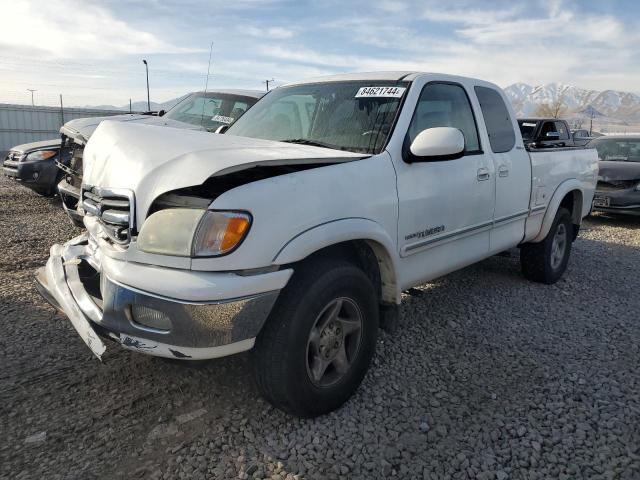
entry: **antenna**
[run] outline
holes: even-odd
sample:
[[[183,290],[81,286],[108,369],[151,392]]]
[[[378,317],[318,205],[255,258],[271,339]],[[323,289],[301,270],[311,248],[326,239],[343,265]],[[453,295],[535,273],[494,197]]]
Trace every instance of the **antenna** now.
[[[207,74],[205,84],[203,103],[201,118],[201,127],[203,127],[204,119],[204,113],[206,101],[206,95],[208,87],[208,83],[210,74],[210,70],[212,54],[213,46],[213,42],[211,42],[210,48],[210,52],[208,64]]]

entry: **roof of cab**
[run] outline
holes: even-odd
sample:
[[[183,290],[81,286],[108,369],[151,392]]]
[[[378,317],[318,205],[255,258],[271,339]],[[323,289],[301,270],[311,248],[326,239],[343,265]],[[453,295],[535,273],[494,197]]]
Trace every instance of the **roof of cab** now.
[[[444,80],[465,83],[471,82],[476,85],[481,86],[485,86],[500,89],[500,87],[490,82],[474,78],[433,72],[407,71],[381,71],[377,72],[372,72],[350,73],[316,77],[311,78],[289,83],[281,86],[288,86],[321,83],[351,81],[406,81],[411,82],[422,76],[426,76],[431,75],[444,78]]]
[[[217,94],[215,93],[223,94],[250,97],[258,99],[265,95],[265,91],[245,89],[213,89],[205,91],[208,94]],[[204,94],[204,91],[194,93]]]
[[[286,84],[284,86],[305,84],[333,82],[350,81],[362,81],[367,80],[378,81],[399,81],[404,79],[409,75],[414,74],[417,72],[405,71],[382,71],[378,72],[371,72],[351,73],[314,77]]]

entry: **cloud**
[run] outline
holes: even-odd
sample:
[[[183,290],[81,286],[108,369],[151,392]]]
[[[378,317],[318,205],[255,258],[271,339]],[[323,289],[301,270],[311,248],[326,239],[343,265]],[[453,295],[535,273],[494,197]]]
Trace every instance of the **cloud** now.
[[[281,27],[266,27],[246,26],[239,29],[241,33],[247,34],[252,36],[261,38],[266,39],[288,39],[294,36],[294,30],[288,29]]]
[[[195,49],[178,47],[165,42],[153,34],[131,26],[114,16],[105,8],[87,1],[73,0],[50,0],[46,2],[39,2],[32,0],[23,0],[1,6],[0,11],[3,20],[0,41],[6,48],[14,47],[18,48],[38,50],[43,54],[58,58],[72,58],[88,56],[92,58],[111,58],[130,54],[183,53],[199,51]]]

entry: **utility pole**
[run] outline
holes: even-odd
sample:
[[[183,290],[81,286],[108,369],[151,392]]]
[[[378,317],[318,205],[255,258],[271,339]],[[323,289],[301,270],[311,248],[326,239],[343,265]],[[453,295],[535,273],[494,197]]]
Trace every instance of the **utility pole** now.
[[[62,94],[59,95],[60,99],[60,103],[61,121],[61,125],[64,125],[65,121],[64,120],[64,112],[63,103]]]
[[[148,107],[148,111],[151,111],[150,102],[149,83],[148,64],[146,60],[147,59],[143,59],[143,63],[145,64],[146,72],[147,91]]]
[[[268,93],[269,89],[269,84],[273,82],[274,82],[274,78],[270,79],[271,80],[267,79],[262,82],[266,84],[266,90]]]
[[[594,113],[593,108],[590,113],[590,123],[589,136],[592,136],[593,124]]]
[[[34,92],[38,90],[36,89],[28,89],[26,90],[31,92],[31,96],[32,108],[34,105]]]
[[[130,97],[129,102],[129,113],[132,113],[132,101]]]

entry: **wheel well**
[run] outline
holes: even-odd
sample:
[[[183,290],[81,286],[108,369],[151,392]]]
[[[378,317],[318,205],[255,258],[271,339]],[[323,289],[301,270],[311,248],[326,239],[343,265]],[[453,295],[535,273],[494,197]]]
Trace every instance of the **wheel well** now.
[[[320,257],[328,257],[339,258],[353,263],[363,270],[373,283],[378,297],[382,303],[396,304],[396,279],[392,260],[385,248],[377,242],[369,240],[351,240],[329,246],[318,250],[302,260],[303,262]]]
[[[574,190],[567,193],[560,203],[560,207],[564,207],[570,212],[573,226],[573,239],[575,240],[578,234],[582,219],[582,192],[578,190]]]

